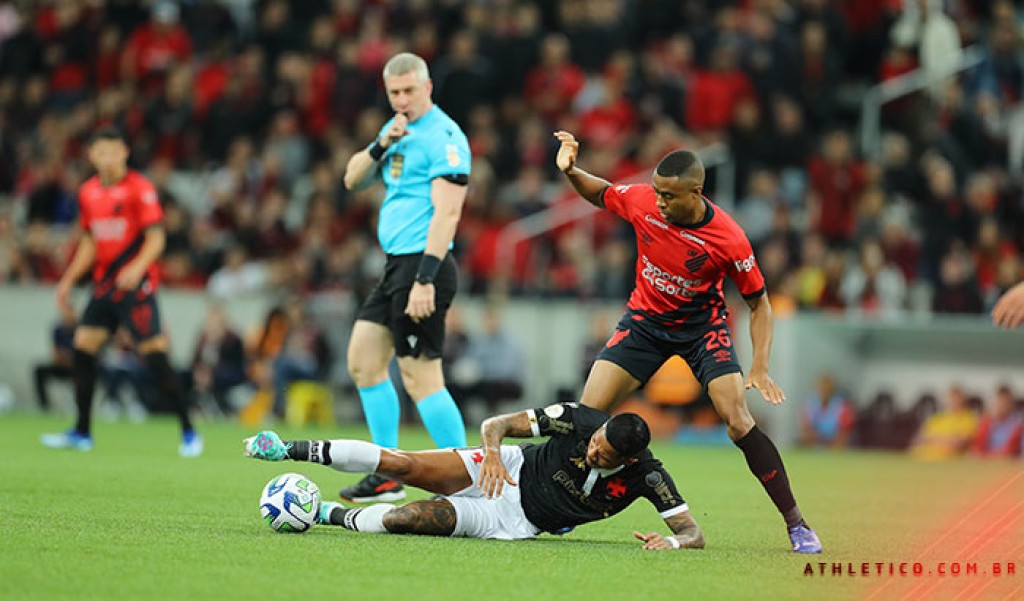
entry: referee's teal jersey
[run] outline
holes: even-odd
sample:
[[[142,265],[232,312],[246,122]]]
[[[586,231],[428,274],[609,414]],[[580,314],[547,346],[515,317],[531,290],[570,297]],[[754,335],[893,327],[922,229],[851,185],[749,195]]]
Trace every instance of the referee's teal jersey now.
[[[393,255],[403,255],[425,252],[429,225],[435,211],[431,201],[431,183],[434,178],[449,175],[470,175],[471,157],[468,141],[464,133],[450,117],[435,105],[425,115],[408,125],[407,134],[388,148],[380,164],[380,173],[386,188],[386,195],[379,215],[378,238],[384,252]],[[393,118],[381,128],[379,137],[383,135],[392,122]]]

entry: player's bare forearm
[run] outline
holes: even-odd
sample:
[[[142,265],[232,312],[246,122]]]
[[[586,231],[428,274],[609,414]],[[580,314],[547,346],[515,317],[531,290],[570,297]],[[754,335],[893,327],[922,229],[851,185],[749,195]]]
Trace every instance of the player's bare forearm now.
[[[489,451],[497,450],[505,437],[528,438],[532,436],[532,431],[529,413],[525,411],[515,413],[499,415],[486,419],[481,425],[481,436],[482,446]]]
[[[389,511],[383,518],[383,525],[390,533],[401,534],[415,534],[441,536],[450,536],[454,531],[456,524],[456,513],[452,504],[445,500],[436,501],[418,501],[405,504]]]
[[[61,278],[61,283],[66,286],[71,286],[83,276],[94,263],[96,251],[95,243],[90,234],[86,233],[80,240],[73,259]]]
[[[770,354],[773,335],[773,323],[771,306],[766,292],[757,298],[746,300],[751,311],[750,320],[750,333],[753,349],[753,358],[751,368],[751,373],[767,373],[769,366]]]
[[[357,190],[367,187],[373,180],[372,176],[377,166],[377,162],[370,156],[369,151],[365,149],[356,153],[352,156],[347,164],[345,173],[343,177],[343,182],[346,189],[351,190]]]
[[[141,270],[147,269],[152,263],[158,259],[163,252],[166,244],[166,237],[165,232],[162,226],[150,226],[145,231],[145,235],[143,243],[138,253],[131,263]]]
[[[603,193],[604,189],[611,186],[611,182],[591,174],[575,166],[564,173],[578,194],[590,203],[599,208],[604,208]]]
[[[445,257],[456,233],[468,187],[450,182],[442,178],[435,178],[431,184],[431,199],[434,209],[434,214],[429,225],[425,253],[440,258]]]
[[[674,534],[673,537],[679,544],[681,548],[693,548],[697,549],[704,548],[705,544],[704,538],[701,530],[689,512],[684,513],[669,517],[665,521]]]

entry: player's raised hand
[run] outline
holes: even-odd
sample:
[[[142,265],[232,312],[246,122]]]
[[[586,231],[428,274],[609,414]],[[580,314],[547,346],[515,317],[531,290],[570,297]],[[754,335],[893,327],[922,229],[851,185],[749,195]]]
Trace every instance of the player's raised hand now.
[[[780,404],[785,400],[785,396],[782,390],[766,372],[752,372],[748,376],[745,383],[745,389],[749,389],[754,388],[758,390],[766,401],[774,405]]]
[[[1018,327],[1024,322],[1024,281],[1012,287],[1000,297],[992,311],[992,317],[995,324],[1003,328],[1010,329]]]
[[[658,533],[654,532],[645,534],[638,531],[634,531],[633,534],[636,538],[644,542],[643,549],[646,550],[669,550],[674,548],[672,544],[667,541],[665,537]]]
[[[561,144],[556,156],[556,166],[563,172],[568,172],[574,167],[578,156],[579,147],[579,143],[571,133],[561,130],[553,133],[555,139],[558,139]]]
[[[517,482],[512,479],[501,459],[500,454],[500,450],[488,452],[485,455],[481,467],[478,485],[481,490],[488,499],[495,498],[500,496],[506,483],[512,486],[517,486]]]

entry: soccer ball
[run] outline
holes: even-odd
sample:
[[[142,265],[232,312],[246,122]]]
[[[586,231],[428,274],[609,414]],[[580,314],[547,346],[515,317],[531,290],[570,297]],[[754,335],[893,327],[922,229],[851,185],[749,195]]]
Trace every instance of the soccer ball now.
[[[274,478],[264,487],[260,501],[261,516],[273,530],[280,532],[305,532],[316,522],[321,506],[321,496],[318,486],[303,475],[294,473],[285,473]]]

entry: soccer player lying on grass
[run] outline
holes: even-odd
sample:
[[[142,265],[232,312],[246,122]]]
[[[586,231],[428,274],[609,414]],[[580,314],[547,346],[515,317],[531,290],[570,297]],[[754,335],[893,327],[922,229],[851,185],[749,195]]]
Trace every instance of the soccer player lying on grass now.
[[[650,500],[674,535],[633,532],[646,549],[703,548],[705,539],[668,473],[648,449],[651,434],[645,421],[635,413],[612,416],[594,409],[570,403],[489,418],[481,425],[482,447],[414,452],[386,449],[368,442],[355,440],[282,441],[275,432],[266,431],[245,440],[245,455],[267,461],[293,460],[320,463],[345,472],[376,473],[443,496],[440,500],[415,501],[399,506],[384,503],[362,508],[346,508],[337,503],[323,503],[319,522],[358,531],[500,539],[528,539],[542,532],[563,533],[580,524],[607,518],[623,510],[641,496]],[[541,444],[501,445],[505,436],[523,438],[546,435],[550,439]]]

